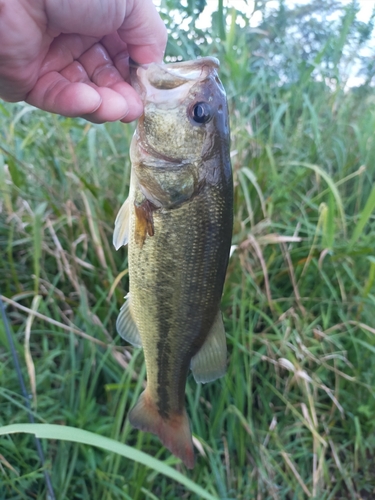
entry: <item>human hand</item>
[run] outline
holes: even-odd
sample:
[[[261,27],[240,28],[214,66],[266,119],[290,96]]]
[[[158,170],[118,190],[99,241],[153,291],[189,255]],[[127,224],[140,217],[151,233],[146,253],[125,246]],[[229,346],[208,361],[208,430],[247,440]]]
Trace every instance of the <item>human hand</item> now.
[[[10,102],[25,101],[43,110],[71,117],[81,116],[95,123],[118,120],[129,122],[142,115],[143,106],[138,94],[126,81],[129,75],[129,56],[139,64],[162,61],[167,39],[166,29],[151,0],[0,0],[0,97]]]

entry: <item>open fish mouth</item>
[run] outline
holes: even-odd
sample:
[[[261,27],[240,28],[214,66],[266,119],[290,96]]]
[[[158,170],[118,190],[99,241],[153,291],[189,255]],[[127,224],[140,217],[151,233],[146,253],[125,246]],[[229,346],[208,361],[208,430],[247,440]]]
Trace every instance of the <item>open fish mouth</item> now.
[[[206,79],[210,73],[218,69],[220,65],[219,60],[214,57],[204,57],[194,61],[186,61],[164,64],[151,63],[144,65],[140,65],[132,61],[130,65],[130,76],[131,84],[139,94],[144,103],[151,102],[158,104],[167,100],[172,101],[177,99],[181,102],[189,92],[192,86]]]
[[[212,70],[212,68],[218,69],[220,64],[216,58],[211,57],[207,57],[191,62],[189,61],[172,63],[165,65],[155,65],[151,70],[149,77],[149,81],[152,86],[159,89],[175,88],[188,82],[194,80],[195,82],[200,80],[205,77],[208,70]]]

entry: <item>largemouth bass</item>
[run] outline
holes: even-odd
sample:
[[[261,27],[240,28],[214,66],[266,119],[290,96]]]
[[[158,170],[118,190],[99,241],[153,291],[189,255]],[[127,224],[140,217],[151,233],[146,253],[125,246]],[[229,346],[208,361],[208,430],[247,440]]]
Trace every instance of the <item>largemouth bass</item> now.
[[[215,58],[203,58],[198,60],[164,65],[150,64],[133,69],[132,83],[144,101],[144,115],[140,118],[130,149],[132,167],[129,196],[121,208],[116,220],[113,242],[116,249],[128,243],[129,280],[130,291],[117,319],[117,329],[120,336],[135,346],[143,346],[147,372],[147,387],[129,414],[129,421],[136,428],[156,434],[167,448],[190,468],[194,467],[194,454],[190,426],[185,407],[185,385],[190,367],[197,382],[208,382],[224,375],[226,368],[226,344],[224,326],[219,308],[228,261],[232,233],[233,187],[229,151],[229,124],[225,92],[217,74],[219,63]]]

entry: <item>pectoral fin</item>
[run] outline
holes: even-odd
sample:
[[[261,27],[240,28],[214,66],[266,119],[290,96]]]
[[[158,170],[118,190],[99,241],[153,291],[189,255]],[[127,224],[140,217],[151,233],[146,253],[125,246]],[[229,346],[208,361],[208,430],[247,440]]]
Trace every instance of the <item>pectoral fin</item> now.
[[[113,244],[116,250],[128,243],[129,235],[130,210],[130,203],[128,197],[120,209],[117,215],[115,222],[115,227],[113,237]]]
[[[121,309],[119,315],[117,319],[116,326],[117,331],[122,338],[131,344],[136,347],[142,347],[141,338],[137,327],[134,321],[131,311],[131,305],[130,294],[128,294],[127,299]]]
[[[223,376],[226,372],[227,356],[226,339],[224,326],[221,313],[219,310],[209,333],[203,345],[196,355],[191,359],[191,369],[196,382],[207,383]]]
[[[147,235],[151,237],[154,236],[154,231],[153,212],[156,207],[148,199],[144,199],[141,204],[136,203],[134,204],[136,220],[135,227],[135,242],[142,248],[143,245],[146,239]]]

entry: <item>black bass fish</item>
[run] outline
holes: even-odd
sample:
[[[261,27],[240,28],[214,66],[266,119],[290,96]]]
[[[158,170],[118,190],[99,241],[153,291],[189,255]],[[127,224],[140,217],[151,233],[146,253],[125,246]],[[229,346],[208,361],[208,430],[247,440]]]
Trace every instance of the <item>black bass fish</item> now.
[[[185,386],[190,367],[197,382],[207,382],[223,376],[226,370],[226,338],[221,313],[219,308],[228,261],[231,242],[233,213],[233,186],[229,150],[229,127],[226,95],[217,73],[218,59],[207,57],[195,61],[139,66],[133,70],[132,83],[142,98],[144,105],[144,114],[139,121],[130,149],[132,167],[129,196],[121,208],[116,219],[113,242],[116,249],[128,243],[128,252],[130,291],[117,319],[117,329],[120,336],[135,346],[143,346],[147,372],[147,386],[129,415],[129,421],[136,428],[156,434],[167,448],[190,468],[194,467],[194,452],[189,421],[185,407]]]

